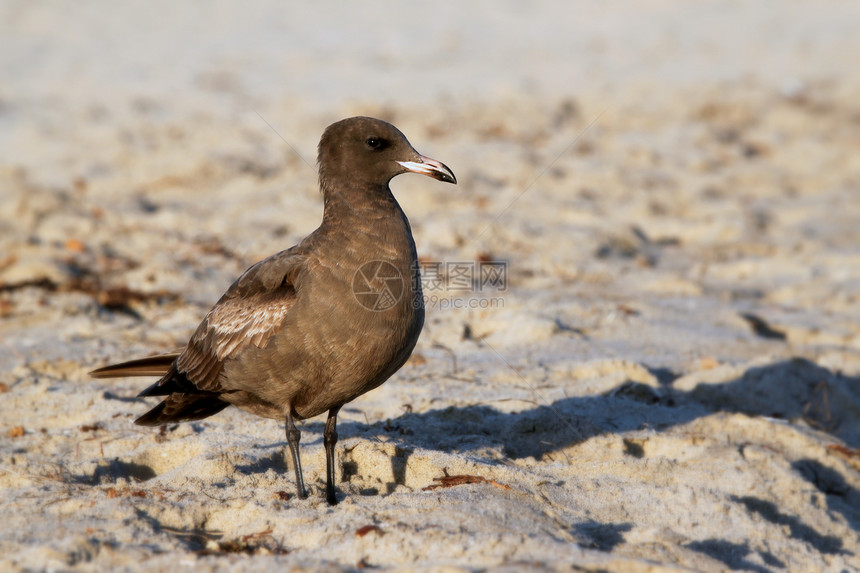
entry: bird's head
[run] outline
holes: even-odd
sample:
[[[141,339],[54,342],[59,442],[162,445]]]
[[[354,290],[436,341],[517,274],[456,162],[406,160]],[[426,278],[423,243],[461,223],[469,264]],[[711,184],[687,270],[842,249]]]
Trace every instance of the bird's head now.
[[[413,172],[429,176],[442,181],[456,184],[456,178],[451,170],[441,162],[421,155],[414,149],[404,135],[394,126],[382,120],[366,117],[352,117],[332,124],[324,132],[319,145],[318,158],[321,186],[324,191],[332,185],[357,184],[364,186],[386,186],[393,177],[402,173]]]

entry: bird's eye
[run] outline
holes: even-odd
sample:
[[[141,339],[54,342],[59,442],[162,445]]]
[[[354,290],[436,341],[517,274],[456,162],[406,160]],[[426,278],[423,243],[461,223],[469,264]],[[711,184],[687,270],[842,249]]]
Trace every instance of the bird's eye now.
[[[385,147],[386,143],[384,139],[377,137],[371,137],[366,140],[366,144],[372,149],[376,150],[380,150]]]

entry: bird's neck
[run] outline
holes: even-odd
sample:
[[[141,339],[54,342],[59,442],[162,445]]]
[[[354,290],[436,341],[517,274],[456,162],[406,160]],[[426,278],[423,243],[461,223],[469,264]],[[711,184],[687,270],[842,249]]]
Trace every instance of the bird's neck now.
[[[395,214],[403,217],[402,211],[387,184],[359,190],[353,188],[347,189],[341,189],[336,186],[327,186],[323,189],[324,201],[323,226],[327,226],[335,222],[354,218],[370,222],[389,218]]]
[[[415,260],[417,256],[409,222],[387,185],[374,189],[363,189],[359,193],[354,187],[341,193],[338,189],[324,188],[324,211],[322,223],[316,233],[328,243],[339,245],[366,242],[373,246],[372,251],[382,253],[376,258],[385,258],[383,254]]]

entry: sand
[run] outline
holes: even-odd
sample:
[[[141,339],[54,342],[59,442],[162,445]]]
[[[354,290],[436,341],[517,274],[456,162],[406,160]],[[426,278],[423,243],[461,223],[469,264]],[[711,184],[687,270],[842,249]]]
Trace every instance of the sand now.
[[[360,9],[331,2],[291,10],[276,3],[0,4],[0,520],[0,570],[350,570],[355,569],[665,571],[840,571],[860,569],[860,85],[860,7],[847,3],[662,2],[408,5],[365,1]],[[410,219],[425,271],[428,320],[412,360],[386,384],[343,408],[339,426],[339,506],[324,504],[323,417],[303,423],[302,453],[311,499],[296,499],[282,425],[230,409],[202,422],[151,429],[130,422],[155,402],[133,398],[148,380],[91,381],[85,373],[100,365],[181,347],[222,291],[250,264],[303,238],[322,216],[314,164],[316,142],[326,124],[357,113],[394,121],[419,151],[449,164],[461,183],[456,187],[404,175],[391,185]],[[485,263],[505,264],[505,281],[463,285],[456,269]]]

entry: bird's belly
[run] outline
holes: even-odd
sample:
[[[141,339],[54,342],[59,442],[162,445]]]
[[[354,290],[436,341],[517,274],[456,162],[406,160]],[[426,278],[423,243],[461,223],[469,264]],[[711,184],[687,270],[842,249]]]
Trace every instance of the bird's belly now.
[[[418,339],[424,320],[423,306],[413,304],[413,298],[405,297],[392,307],[382,310],[348,307],[357,304],[350,294],[325,305],[317,298],[312,309],[290,315],[305,317],[301,324],[287,323],[279,334],[273,337],[265,348],[250,348],[235,360],[225,364],[225,379],[233,381],[249,381],[247,386],[231,384],[235,399],[228,401],[249,412],[268,417],[281,417],[291,410],[300,419],[310,418],[342,405],[383,383],[407,361]]]
[[[401,320],[393,322],[379,319],[375,325],[366,325],[365,329],[357,328],[351,333],[341,332],[332,337],[327,355],[321,356],[316,375],[306,382],[293,399],[293,408],[299,417],[306,418],[315,416],[332,408],[349,402],[382,384],[406,362],[417,342],[423,323],[423,309],[409,309],[408,317],[401,316]]]

